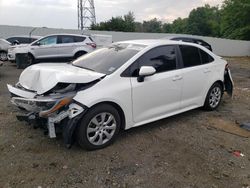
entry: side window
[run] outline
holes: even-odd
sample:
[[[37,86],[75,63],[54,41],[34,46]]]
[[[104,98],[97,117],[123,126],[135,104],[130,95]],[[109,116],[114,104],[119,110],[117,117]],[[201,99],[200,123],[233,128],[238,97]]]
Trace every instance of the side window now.
[[[31,42],[31,38],[27,38],[29,37],[25,38],[27,37],[21,37],[16,40],[20,41],[18,42],[22,44],[27,44]]]
[[[12,44],[13,44],[16,39],[17,41],[17,38],[16,37],[13,37],[5,39]]]
[[[214,61],[214,58],[209,55],[209,54],[204,51],[200,49],[200,53],[202,62],[202,64],[206,64]]]
[[[201,65],[201,59],[199,53],[199,49],[195,47],[186,45],[180,45],[180,50],[182,55],[183,63],[185,68],[195,66]]]
[[[64,43],[62,44],[67,43],[74,43],[74,39],[73,36],[61,36],[61,43]]]
[[[52,45],[57,43],[57,36],[50,36],[48,37],[47,37],[43,39],[42,39],[38,42],[42,45]]]
[[[176,69],[176,55],[175,46],[160,46],[162,47],[157,47],[153,49],[146,53],[137,60],[130,68],[130,72],[133,77],[134,77],[138,76],[140,67],[145,66],[152,66],[156,69],[156,73],[159,73],[174,70]]]
[[[86,38],[87,37],[74,36],[74,42],[83,42]]]

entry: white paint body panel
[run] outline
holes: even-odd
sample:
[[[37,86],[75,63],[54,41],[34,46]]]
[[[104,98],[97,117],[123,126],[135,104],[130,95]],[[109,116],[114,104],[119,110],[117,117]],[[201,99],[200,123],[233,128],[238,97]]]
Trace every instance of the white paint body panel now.
[[[33,65],[25,69],[20,76],[19,81],[20,84],[26,89],[31,90],[37,92],[37,94],[42,94],[48,91],[54,87],[58,83],[88,83],[100,78],[105,75],[104,74],[91,71],[73,66],[71,64],[61,63],[56,64],[48,63],[49,64],[43,63],[45,64],[41,64]]]
[[[67,64],[47,64],[35,65],[25,69],[20,78],[20,84],[27,89],[34,90],[41,94],[53,88],[58,82],[75,83],[87,83],[103,77],[104,78],[91,87],[82,91],[77,92],[74,100],[90,108],[99,103],[106,102],[112,102],[119,106],[124,111],[126,125],[124,129],[127,129],[167,117],[192,109],[203,106],[209,88],[217,81],[224,81],[224,73],[226,62],[205,48],[195,44],[179,42],[180,41],[154,40],[147,40],[143,41],[126,41],[126,43],[142,44],[148,46],[139,52],[113,73],[105,76],[104,74],[94,72],[83,69]],[[144,82],[138,83],[137,78],[129,77],[122,77],[121,74],[142,55],[148,51],[158,46],[165,45],[181,45],[183,44],[193,46],[200,48],[209,54],[214,58],[214,62],[204,65],[165,72],[155,74],[145,78]]]

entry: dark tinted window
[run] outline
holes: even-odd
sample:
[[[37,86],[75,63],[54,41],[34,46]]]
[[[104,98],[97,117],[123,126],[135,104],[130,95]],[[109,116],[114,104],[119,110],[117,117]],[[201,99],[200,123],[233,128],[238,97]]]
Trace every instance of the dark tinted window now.
[[[89,39],[93,42],[94,42],[92,38],[93,37],[89,37]]]
[[[26,37],[18,37],[17,40],[20,44],[28,44],[32,42],[31,39],[32,38]]]
[[[61,36],[61,40],[60,43],[74,43],[74,40],[73,36]]]
[[[74,37],[74,42],[83,42],[86,38],[87,37],[75,36]]]
[[[163,47],[158,47],[151,50],[145,54],[138,60],[139,65],[139,69],[142,66],[153,66],[156,70],[157,73],[168,71],[176,69],[176,57],[175,46],[161,46]]]
[[[207,53],[204,51],[200,49],[200,52],[202,63],[203,64],[209,63],[214,61],[213,57],[212,57]]]
[[[126,44],[122,43],[124,44],[116,44],[109,47],[102,48],[95,51],[91,53],[85,55],[78,59],[73,62],[73,65],[83,68],[106,74],[110,74],[117,70],[120,67],[130,59],[142,49],[146,46],[137,46],[133,44]]]
[[[17,41],[21,44],[28,44],[36,40],[37,40],[37,39],[26,37],[13,37],[6,39],[8,41],[12,44],[16,42]]]
[[[156,69],[156,73],[157,73],[174,70],[176,69],[176,55],[175,46],[161,46],[163,47],[158,47],[153,49],[146,53],[142,56],[126,70],[122,76],[128,77],[129,76],[136,77],[138,76],[140,67],[145,66],[152,66]]]
[[[17,38],[18,37],[12,37],[5,39],[12,44],[14,43],[15,40],[16,42]]]
[[[194,66],[201,65],[201,59],[199,53],[199,49],[195,47],[191,46],[184,45],[180,45],[180,49],[182,54],[182,56],[184,67],[190,67]]]

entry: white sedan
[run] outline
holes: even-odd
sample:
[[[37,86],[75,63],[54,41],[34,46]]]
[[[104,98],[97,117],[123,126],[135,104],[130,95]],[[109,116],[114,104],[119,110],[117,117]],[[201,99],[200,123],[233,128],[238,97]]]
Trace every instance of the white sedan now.
[[[19,120],[25,120],[41,126],[47,130],[50,137],[56,137],[57,129],[62,130],[65,143],[69,148],[75,139],[83,148],[90,150],[99,149],[110,145],[115,139],[121,129],[128,129],[200,107],[210,110],[216,109],[220,103],[225,89],[231,96],[233,88],[233,82],[226,61],[200,45],[178,41],[160,40],[134,40],[115,43],[108,47],[102,48],[79,58],[70,64],[38,64],[25,69],[21,75],[18,83],[14,86],[7,85],[12,97],[11,102],[29,114],[17,116]]]

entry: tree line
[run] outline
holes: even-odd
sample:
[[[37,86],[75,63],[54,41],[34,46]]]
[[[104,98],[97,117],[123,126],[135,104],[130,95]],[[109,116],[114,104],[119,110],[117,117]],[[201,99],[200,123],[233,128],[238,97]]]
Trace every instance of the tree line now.
[[[178,18],[171,23],[164,23],[156,18],[147,21],[139,22],[135,22],[135,17],[133,12],[129,12],[125,16],[112,17],[110,20],[96,24],[91,26],[91,30],[119,31],[128,32],[138,32],[161,33],[167,33],[190,34],[195,35],[217,37],[221,37],[231,39],[250,40],[250,0],[224,0],[222,7],[206,5],[192,10],[187,18]]]

